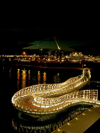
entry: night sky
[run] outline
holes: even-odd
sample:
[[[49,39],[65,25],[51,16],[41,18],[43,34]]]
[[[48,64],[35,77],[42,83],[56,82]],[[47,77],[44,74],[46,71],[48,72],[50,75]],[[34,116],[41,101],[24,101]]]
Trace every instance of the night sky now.
[[[30,13],[29,10],[25,7],[21,9],[13,7],[10,9],[11,5],[9,8],[6,4],[6,10],[2,9],[5,11],[2,16],[1,33],[1,35],[0,54],[21,54],[21,51],[30,51],[34,53],[34,49],[50,49],[57,50],[57,47],[53,37],[55,37],[61,49],[69,52],[76,51],[81,51],[85,54],[91,54],[100,55],[99,48],[100,43],[99,34],[99,24],[98,11],[94,11],[93,7],[88,13],[84,9],[79,12],[79,10],[76,11],[76,9],[72,11],[72,8],[69,10],[63,7],[61,9],[58,7],[57,9],[55,6],[55,11],[50,10],[48,9],[47,11],[48,6],[45,10],[43,7],[39,6],[38,8],[39,10],[31,8],[31,9]],[[60,10],[64,8],[64,11]],[[71,10],[72,12],[69,11]]]

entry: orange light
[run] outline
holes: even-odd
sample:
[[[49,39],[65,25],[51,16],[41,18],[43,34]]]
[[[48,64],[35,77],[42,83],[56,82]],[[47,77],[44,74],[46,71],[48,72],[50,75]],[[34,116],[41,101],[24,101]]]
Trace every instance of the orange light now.
[[[25,55],[26,53],[24,50],[23,54]]]

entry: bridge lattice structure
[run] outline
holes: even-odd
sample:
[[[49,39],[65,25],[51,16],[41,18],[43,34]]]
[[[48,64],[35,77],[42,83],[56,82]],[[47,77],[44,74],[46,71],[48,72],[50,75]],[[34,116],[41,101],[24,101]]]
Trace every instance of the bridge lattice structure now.
[[[22,89],[15,93],[12,98],[12,103],[15,108],[23,112],[29,114],[27,115],[36,116],[45,115],[57,113],[63,110],[64,109],[77,104],[80,103],[84,102],[88,104],[96,104],[100,105],[100,101],[98,101],[98,90],[79,90],[88,83],[91,77],[90,70],[86,68],[84,68],[82,74],[78,76],[74,77],[71,78],[62,83],[54,84],[43,84],[33,85]]]

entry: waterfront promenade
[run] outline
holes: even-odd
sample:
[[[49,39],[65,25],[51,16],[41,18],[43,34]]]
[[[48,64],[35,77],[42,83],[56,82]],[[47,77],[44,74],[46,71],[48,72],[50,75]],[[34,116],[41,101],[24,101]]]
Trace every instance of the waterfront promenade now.
[[[67,123],[61,127],[57,130],[56,130],[51,133],[63,133],[64,130],[65,132],[66,133],[83,133],[100,118],[100,106],[93,106],[93,107],[89,109],[72,120],[68,123]],[[96,128],[93,132],[97,133],[97,129]],[[100,132],[99,130],[98,132]]]

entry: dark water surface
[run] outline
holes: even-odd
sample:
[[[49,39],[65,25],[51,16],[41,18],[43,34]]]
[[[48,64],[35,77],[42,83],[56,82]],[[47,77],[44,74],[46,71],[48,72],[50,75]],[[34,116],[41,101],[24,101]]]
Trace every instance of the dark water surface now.
[[[5,66],[7,67],[1,67],[0,70],[0,80],[1,88],[0,86],[1,92],[0,100],[1,99],[0,103],[1,119],[1,127],[3,128],[3,132],[5,133],[7,131],[13,131],[12,128],[12,120],[14,116],[16,113],[16,109],[14,108],[13,107],[11,103],[11,98],[15,92],[24,87],[40,83],[59,83],[64,81],[71,77],[77,76],[83,72],[80,70],[70,70],[66,69],[62,70],[56,69],[57,70],[52,69],[48,70],[36,68],[28,68],[10,67],[12,68]],[[100,101],[100,83],[96,82],[99,81],[100,81],[99,72],[100,72],[99,69],[97,70],[91,70],[91,81],[96,81],[95,83],[93,82],[90,83],[90,87],[89,85],[84,88],[88,89],[98,89],[98,98]],[[43,78],[44,72],[46,72],[46,75],[45,80],[46,80],[45,82]],[[21,70],[26,70],[26,73],[22,73],[24,72]],[[40,79],[39,76],[39,72],[40,74]]]

